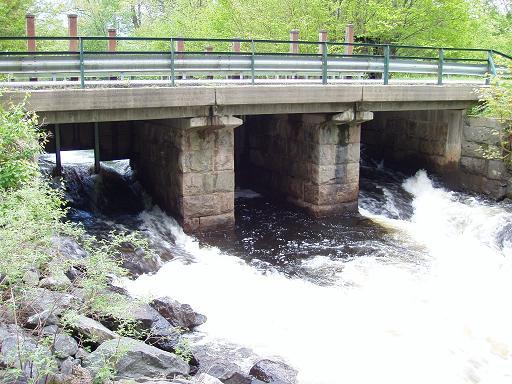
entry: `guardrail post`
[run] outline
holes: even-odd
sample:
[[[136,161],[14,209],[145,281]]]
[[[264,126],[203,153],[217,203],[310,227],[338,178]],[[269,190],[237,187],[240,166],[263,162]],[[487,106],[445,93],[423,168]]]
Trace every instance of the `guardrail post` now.
[[[348,24],[346,25],[345,34],[345,43],[353,44],[354,42],[354,25],[352,24]],[[348,55],[352,55],[353,53],[353,45],[345,45],[344,54]]]
[[[298,54],[299,52],[299,46],[297,42],[299,39],[299,30],[295,29],[290,31],[290,53],[294,54]]]
[[[78,41],[75,39],[78,35],[77,19],[77,15],[75,14],[69,14],[67,15],[68,19],[68,34],[70,38],[69,43],[69,51],[74,52],[78,51]]]
[[[174,87],[175,87],[175,43],[173,38],[172,37],[170,42],[171,58],[171,86]]]
[[[32,14],[26,14],[26,36],[29,37],[35,37],[35,16]],[[34,39],[28,39],[27,42],[27,51],[30,52],[36,52],[36,40]]]
[[[440,85],[444,84],[443,83],[443,76],[444,56],[444,49],[440,48],[438,54],[439,59],[438,62],[438,80],[437,84]]]
[[[177,55],[176,55],[178,59],[184,59],[185,47],[185,42],[183,38],[177,38],[176,41],[176,49]],[[177,76],[176,79],[185,79],[185,75],[183,76]]]
[[[389,73],[390,53],[390,46],[388,45],[387,44],[384,48],[384,64],[383,81],[384,85],[388,85],[389,81]]]
[[[488,72],[489,76],[486,77],[486,85],[488,85],[490,84],[491,76],[495,76],[498,74],[497,73],[493,57],[493,51],[491,50],[489,51],[488,52],[488,60],[487,58],[488,64]]]
[[[255,85],[255,45],[254,40],[251,40],[251,84],[254,85]]]
[[[328,60],[328,49],[327,42],[323,42],[322,57],[322,84],[326,85],[328,80],[327,78],[328,72],[327,68]]]
[[[205,47],[205,53],[207,53],[208,54],[213,52],[213,46],[209,45]],[[206,77],[208,80],[212,80],[213,79],[213,75],[210,75]]]
[[[79,57],[80,77],[80,85],[82,89],[85,88],[85,82],[84,55],[84,43],[83,39],[79,36]]]

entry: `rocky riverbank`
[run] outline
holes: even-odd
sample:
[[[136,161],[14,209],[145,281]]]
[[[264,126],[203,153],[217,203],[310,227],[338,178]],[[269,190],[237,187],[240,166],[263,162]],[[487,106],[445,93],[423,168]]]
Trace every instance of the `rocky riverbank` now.
[[[119,318],[76,313],[69,317],[69,311],[73,308],[79,308],[82,301],[81,290],[74,282],[74,278],[81,273],[74,265],[64,275],[56,276],[47,271],[34,269],[22,276],[27,288],[15,306],[11,306],[7,297],[0,307],[0,382],[5,383],[24,383],[33,382],[49,384],[82,383],[199,383],[209,384],[218,383],[241,384],[260,383],[296,383],[297,371],[281,362],[265,359],[242,347],[215,345],[203,343],[195,328],[207,321],[206,316],[196,312],[189,305],[181,303],[169,297],[159,297],[148,303],[130,297],[124,289],[112,284],[109,289],[133,302],[129,309],[131,321],[127,322]],[[245,354],[251,363],[250,367],[241,367],[233,362],[233,355]],[[75,254],[80,252],[77,244],[71,245],[68,239],[65,249],[74,249]],[[138,274],[142,267],[136,265],[131,273]]]

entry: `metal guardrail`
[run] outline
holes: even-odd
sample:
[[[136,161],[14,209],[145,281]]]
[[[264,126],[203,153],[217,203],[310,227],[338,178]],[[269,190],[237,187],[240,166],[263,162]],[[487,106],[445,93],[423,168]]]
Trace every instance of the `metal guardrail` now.
[[[0,74],[5,74],[9,80],[2,85],[8,85],[10,81],[37,79],[74,79],[83,88],[90,82],[115,78],[143,79],[167,78],[172,86],[176,86],[176,81],[188,78],[211,78],[250,79],[251,85],[268,76],[282,76],[295,78],[316,79],[323,84],[328,84],[330,79],[348,76],[378,78],[386,85],[393,74],[434,75],[437,79],[437,84],[441,85],[446,75],[485,78],[488,84],[490,77],[506,69],[495,60],[512,63],[512,57],[494,50],[466,48],[447,48],[385,44],[267,40],[175,38],[110,37],[0,37],[0,43],[7,41],[78,41],[79,51],[52,50],[32,52],[20,51],[0,51]],[[202,43],[222,45],[238,42],[244,49],[239,52],[229,52],[222,50],[214,52],[198,51],[177,51],[177,41],[189,42],[196,46]],[[134,44],[152,44],[156,47],[151,50],[140,50],[126,49],[118,51],[99,50],[97,46],[109,40],[125,43],[129,49]],[[283,45],[286,49],[292,44],[302,47],[303,53],[281,52]],[[347,46],[354,50],[350,55],[342,52]],[[94,44],[96,49],[86,49],[86,44]],[[267,47],[261,52],[257,48],[263,45]],[[320,53],[314,53],[317,48]]]

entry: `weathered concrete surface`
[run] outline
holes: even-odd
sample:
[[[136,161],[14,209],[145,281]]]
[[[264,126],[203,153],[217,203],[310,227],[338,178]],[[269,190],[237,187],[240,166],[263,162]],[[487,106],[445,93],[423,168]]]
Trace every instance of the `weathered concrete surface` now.
[[[304,208],[314,216],[322,216],[357,211],[359,184],[360,120],[371,118],[371,114],[367,113],[362,114],[346,111],[337,115],[317,114],[265,116],[248,120],[244,128],[249,145],[248,159],[250,178],[248,182],[251,186],[284,196],[293,203]]]
[[[234,223],[234,190],[233,129],[242,124],[241,120],[231,116],[215,116],[180,119],[147,121],[143,126],[134,128],[136,146],[132,160],[137,176],[159,205],[164,209],[175,215],[182,225],[185,231],[192,232],[231,227]]]
[[[383,159],[387,162],[403,168],[416,169],[420,167],[442,174],[448,174],[458,169],[461,153],[463,111],[457,110],[439,110],[437,111],[411,111],[379,112],[375,114],[374,120],[364,124],[362,130],[362,142],[365,153],[374,159]]]
[[[446,109],[463,109],[478,100],[474,85],[446,85],[442,86],[402,85],[377,85],[362,84],[358,85],[289,85],[285,86],[269,85],[248,86],[188,87],[168,87],[85,89],[33,90],[27,107],[39,113],[47,123],[60,123],[162,119],[216,115],[243,115],[297,113],[336,113],[352,107],[362,111],[419,110]],[[7,91],[2,94],[0,102],[5,104],[11,101],[18,102],[23,99],[25,93],[18,91]]]

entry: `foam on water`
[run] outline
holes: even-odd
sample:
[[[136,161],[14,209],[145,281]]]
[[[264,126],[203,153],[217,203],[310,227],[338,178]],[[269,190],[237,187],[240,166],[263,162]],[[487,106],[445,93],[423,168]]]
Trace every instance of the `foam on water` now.
[[[512,220],[512,215],[503,208],[468,199],[462,202],[454,193],[435,187],[423,170],[404,182],[403,188],[413,196],[413,216],[406,221],[362,209],[364,215],[394,230],[396,241],[408,242],[424,250],[423,259],[417,264],[406,263],[397,258],[375,257],[371,254],[346,260],[317,256],[302,262],[302,268],[328,272],[333,283],[327,286],[296,278],[290,278],[277,271],[256,269],[239,258],[225,254],[213,247],[202,246],[193,238],[184,234],[176,222],[157,209],[141,214],[146,226],[169,232],[175,238],[176,246],[191,258],[179,257],[163,266],[156,275],[142,276],[127,285],[131,292],[144,296],[171,296],[207,315],[208,320],[200,329],[208,338],[226,340],[251,348],[259,354],[280,357],[299,370],[299,381],[306,384],[335,383],[483,383],[496,384],[512,382],[512,312],[508,299],[512,289],[510,244],[499,245],[495,239],[503,226]],[[396,211],[389,190],[386,202],[390,211]]]

